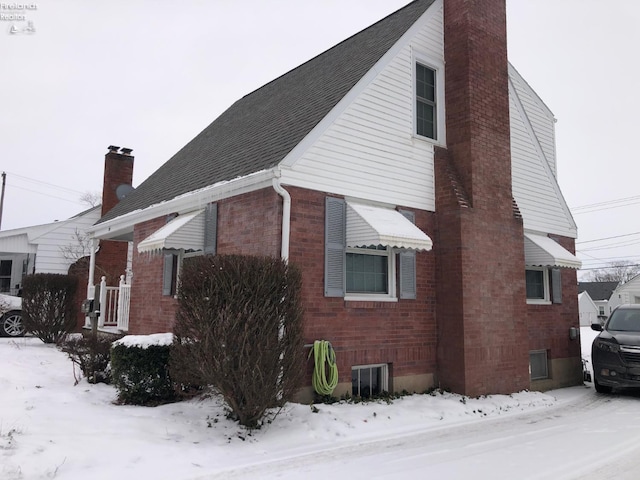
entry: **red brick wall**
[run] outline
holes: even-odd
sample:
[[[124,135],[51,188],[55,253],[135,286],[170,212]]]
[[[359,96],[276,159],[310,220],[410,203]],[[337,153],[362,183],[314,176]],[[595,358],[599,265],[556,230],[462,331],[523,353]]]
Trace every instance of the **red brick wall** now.
[[[330,340],[336,350],[341,382],[350,382],[351,366],[378,363],[392,363],[392,375],[399,376],[436,372],[436,335],[434,286],[435,278],[435,262],[433,252],[422,252],[417,255],[418,300],[400,300],[396,303],[376,302],[345,302],[342,298],[324,298],[324,236],[325,194],[297,188],[289,188],[292,200],[290,261],[303,269],[303,300],[305,307],[305,342],[310,343],[317,339]],[[218,202],[218,253],[280,256],[282,200],[273,189],[267,189]],[[132,288],[130,334],[143,334],[170,331],[173,324],[176,303],[173,297],[162,297],[162,255],[134,254],[134,273]],[[134,235],[136,244],[164,224],[163,217],[136,226]],[[430,235],[434,228],[434,214],[416,210],[416,224]]]
[[[579,327],[579,321],[577,271],[573,269],[561,268],[562,284],[562,304],[538,305],[532,304],[527,306],[527,314],[530,350],[547,350],[549,360],[574,357],[581,358],[580,340],[569,340],[569,329],[573,327]],[[553,236],[553,238],[569,251],[575,254],[575,240],[570,238]]]
[[[436,369],[436,330],[434,285],[435,281],[435,261],[433,252],[421,252],[417,254],[417,300],[400,300],[396,303],[380,302],[347,302],[341,298],[328,298],[324,296],[324,245],[325,193],[289,187],[292,203],[290,262],[299,266],[303,272],[303,298],[305,309],[305,343],[311,343],[315,340],[329,340],[336,351],[340,382],[350,382],[352,366],[390,362],[393,376],[434,373]],[[416,225],[430,235],[434,234],[434,214],[416,210]]]
[[[218,202],[218,253],[276,256],[280,255],[281,199],[273,189],[269,188]],[[177,303],[174,297],[162,295],[163,254],[137,253],[137,244],[167,223],[165,216],[135,226],[134,237],[133,272],[131,299],[130,326],[129,334],[146,334],[172,331]]]
[[[163,296],[162,291],[163,267],[164,258],[162,253],[137,253],[137,247],[138,243],[166,224],[168,219],[164,216],[136,225],[134,229],[134,251],[132,264],[133,275],[131,285],[129,334],[145,334],[171,332],[174,321],[176,302],[173,296]]]

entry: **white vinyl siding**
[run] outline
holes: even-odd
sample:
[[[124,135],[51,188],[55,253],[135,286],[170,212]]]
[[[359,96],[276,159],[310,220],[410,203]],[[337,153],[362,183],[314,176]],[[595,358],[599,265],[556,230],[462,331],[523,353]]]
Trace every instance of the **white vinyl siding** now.
[[[64,274],[68,273],[68,268],[76,260],[65,258],[62,249],[65,247],[79,245],[76,235],[76,229],[83,235],[85,235],[86,230],[98,220],[100,216],[100,210],[98,208],[80,217],[76,217],[63,221],[52,224],[50,229],[35,238],[30,238],[30,242],[37,245],[35,273],[51,273]],[[89,250],[85,253],[89,256]]]
[[[513,195],[522,214],[525,229],[551,233],[576,238],[576,227],[574,223],[551,168],[544,157],[538,140],[533,131],[530,120],[514,88],[510,88],[510,112]]]
[[[557,177],[556,148],[555,143],[555,119],[552,113],[527,83],[519,74],[512,65],[509,65],[509,74],[511,82],[526,112],[527,116],[546,159],[555,177]]]
[[[414,121],[413,117],[415,97],[413,80],[415,64],[414,51],[419,52],[421,57],[438,64],[443,64],[442,4],[436,2],[419,22],[418,29],[393,58],[389,60],[369,84],[363,87],[358,84],[355,89],[361,88],[356,97],[341,111],[327,128],[301,153],[299,157],[284,163],[291,169],[283,169],[282,183],[369,200],[383,200],[387,203],[435,211],[434,174],[434,143],[413,137]],[[439,129],[444,127],[444,119],[439,119]]]

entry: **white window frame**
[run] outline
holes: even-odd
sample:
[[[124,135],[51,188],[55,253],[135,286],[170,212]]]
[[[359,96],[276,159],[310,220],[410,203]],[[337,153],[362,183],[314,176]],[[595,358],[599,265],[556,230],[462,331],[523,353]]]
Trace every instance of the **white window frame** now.
[[[387,257],[387,288],[388,294],[372,293],[351,293],[347,291],[346,270],[345,266],[345,277],[344,284],[345,300],[350,301],[378,301],[397,302],[396,287],[396,257],[395,253],[391,247],[387,246],[385,250],[378,250],[350,247],[346,247],[345,252],[345,263],[347,253],[351,253],[368,255],[383,256]]]
[[[381,378],[380,393],[385,392],[389,392],[389,365],[384,363],[379,364],[361,365],[351,366],[352,376],[354,371],[354,370],[358,370],[373,369],[381,368]],[[360,396],[353,393],[353,386],[352,388],[352,394],[355,396]],[[358,385],[358,393],[360,390],[360,385]],[[360,383],[360,380],[357,382]]]
[[[545,267],[531,267],[527,266],[525,270],[539,271],[543,272],[544,298],[542,299],[527,298],[527,304],[551,305],[549,277],[549,268]],[[526,271],[525,273],[525,283],[526,281]],[[525,285],[525,292],[526,290],[526,283]]]
[[[411,97],[412,105],[411,109],[412,115],[412,137],[424,141],[440,146],[446,146],[445,109],[445,91],[444,87],[445,83],[444,64],[442,61],[433,58],[422,52],[412,51],[412,86]],[[417,101],[416,92],[417,79],[416,68],[417,63],[436,72],[435,73],[436,134],[436,138],[434,139],[417,134],[417,116],[416,105]]]

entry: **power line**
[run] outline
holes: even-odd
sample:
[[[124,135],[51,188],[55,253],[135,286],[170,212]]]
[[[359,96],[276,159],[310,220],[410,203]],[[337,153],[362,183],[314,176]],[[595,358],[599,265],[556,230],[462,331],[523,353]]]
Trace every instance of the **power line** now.
[[[577,246],[577,244],[589,243],[606,240],[625,237],[628,236],[636,235],[640,234],[640,232],[636,232],[632,233],[620,235],[609,237],[602,237],[604,238],[590,240],[575,242]]]
[[[34,193],[52,198],[54,198],[65,201],[71,203],[78,204],[82,203],[78,200],[69,200],[69,199],[53,195],[41,192],[41,191],[32,190],[27,188],[21,187],[14,185],[8,185],[6,186],[10,189],[18,189],[28,191]]]
[[[48,182],[28,177],[18,174],[11,172],[6,172],[13,177],[16,177],[20,179],[39,184],[44,185],[61,190],[65,190],[72,193],[80,195],[84,193],[80,191]]]
[[[586,210],[597,211],[610,208],[616,208],[622,206],[632,205],[633,204],[640,203],[640,196],[631,196],[633,197],[628,197],[617,199],[601,202],[579,206],[571,209],[575,214],[586,213],[591,213],[589,212],[576,212],[580,210]],[[622,203],[627,202],[632,202],[624,205],[617,205],[614,207],[609,206]]]

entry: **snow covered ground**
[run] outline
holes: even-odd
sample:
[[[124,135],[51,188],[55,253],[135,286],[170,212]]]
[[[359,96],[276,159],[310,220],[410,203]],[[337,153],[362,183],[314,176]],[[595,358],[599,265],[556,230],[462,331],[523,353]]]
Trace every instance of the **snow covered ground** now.
[[[250,434],[227,419],[218,398],[199,399],[152,408],[114,405],[115,389],[107,385],[74,384],[73,366],[64,354],[34,338],[1,339],[0,344],[0,478],[5,480],[30,479],[127,479],[302,478],[426,478],[432,475],[445,479],[488,478],[494,479],[553,478],[636,478],[640,426],[634,426],[640,413],[640,399],[630,395],[605,396],[596,394],[590,385],[543,393],[527,392],[474,399],[451,394],[413,395],[387,403],[318,405],[315,413],[308,405],[290,404],[272,423]],[[582,328],[582,343],[589,346],[595,332]]]

